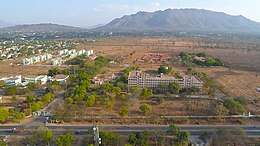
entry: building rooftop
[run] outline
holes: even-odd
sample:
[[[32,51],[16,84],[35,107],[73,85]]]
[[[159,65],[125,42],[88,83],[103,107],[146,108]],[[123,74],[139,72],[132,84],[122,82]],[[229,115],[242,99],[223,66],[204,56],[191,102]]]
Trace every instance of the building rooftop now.
[[[132,71],[130,72],[128,77],[130,78],[134,78],[139,76],[143,74],[142,73],[141,71]]]

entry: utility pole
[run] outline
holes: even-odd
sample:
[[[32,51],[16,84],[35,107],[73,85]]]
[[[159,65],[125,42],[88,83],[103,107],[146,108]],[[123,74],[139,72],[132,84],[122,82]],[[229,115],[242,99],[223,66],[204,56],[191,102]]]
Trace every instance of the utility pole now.
[[[99,129],[98,125],[97,125],[93,127],[94,136],[95,146],[99,146],[100,143],[101,145],[101,138],[99,138]]]

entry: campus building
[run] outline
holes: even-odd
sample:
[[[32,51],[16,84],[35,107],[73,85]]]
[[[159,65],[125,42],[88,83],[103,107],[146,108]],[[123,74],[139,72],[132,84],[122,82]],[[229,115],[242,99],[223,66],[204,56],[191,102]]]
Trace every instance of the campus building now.
[[[203,83],[198,77],[194,76],[188,76],[186,75],[184,76],[180,79],[173,77],[167,77],[162,75],[155,77],[147,75],[147,74],[140,71],[131,71],[129,74],[128,79],[128,83],[129,87],[139,86],[142,88],[149,88],[153,89],[157,88],[163,89],[167,89],[169,84],[175,82],[180,84],[182,89],[187,88],[194,87],[198,87],[200,90],[203,86]]]
[[[39,76],[31,76],[25,77],[25,81],[29,83],[37,83],[41,84],[41,85],[46,83],[48,79],[47,75],[41,75]]]

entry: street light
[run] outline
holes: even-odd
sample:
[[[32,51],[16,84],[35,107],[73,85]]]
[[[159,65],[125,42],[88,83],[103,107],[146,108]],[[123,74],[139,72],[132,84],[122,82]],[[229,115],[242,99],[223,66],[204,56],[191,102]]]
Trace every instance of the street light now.
[[[99,146],[100,143],[101,145],[101,138],[99,138],[99,130],[98,125],[93,127],[94,136],[95,146]]]

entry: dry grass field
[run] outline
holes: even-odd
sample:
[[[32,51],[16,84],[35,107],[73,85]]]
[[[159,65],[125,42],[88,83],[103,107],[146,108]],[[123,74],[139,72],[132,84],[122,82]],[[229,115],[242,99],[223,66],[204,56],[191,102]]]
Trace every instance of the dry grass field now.
[[[136,62],[146,53],[159,53],[166,57],[173,57],[184,51],[192,53],[200,52],[204,52],[215,57],[222,59],[228,68],[198,68],[200,70],[209,74],[210,76],[215,78],[223,87],[228,96],[243,96],[251,99],[260,98],[260,93],[256,92],[255,88],[260,85],[260,52],[254,51],[241,50],[234,48],[235,49],[215,48],[209,48],[205,49],[193,47],[194,43],[180,38],[159,38],[155,37],[151,38],[125,37],[115,37],[111,38],[104,38],[98,39],[94,42],[83,46],[76,47],[75,49],[86,49],[88,50],[93,49],[96,54],[109,57],[120,61],[120,63],[114,64],[110,64],[106,71],[118,72],[127,66],[139,66],[141,70],[155,70],[163,62],[155,63]],[[55,67],[37,66],[11,66],[10,63],[16,63],[21,61],[21,59],[15,59],[17,60],[2,62],[0,64],[0,76],[12,75],[16,75],[20,74],[25,76],[28,75],[33,75],[46,74],[48,70]],[[180,70],[186,70],[180,66],[174,66],[175,69]],[[229,72],[228,67],[232,69]]]

